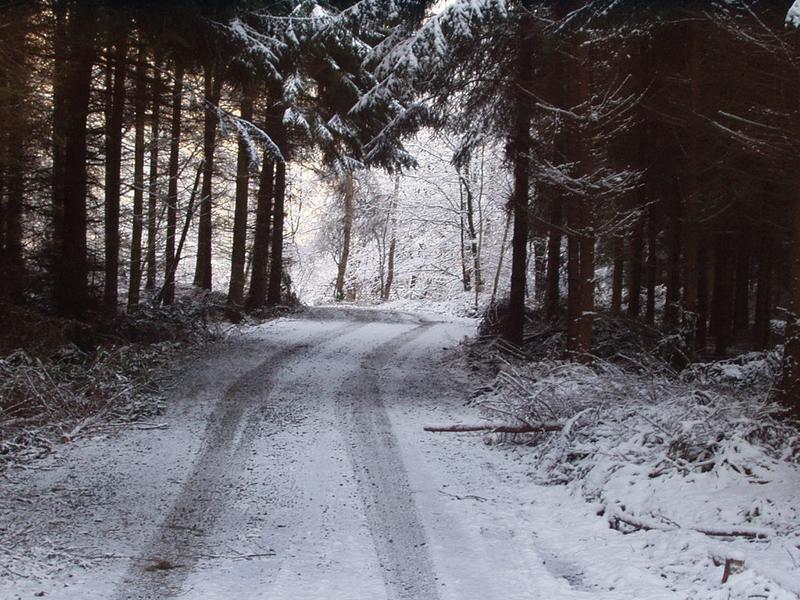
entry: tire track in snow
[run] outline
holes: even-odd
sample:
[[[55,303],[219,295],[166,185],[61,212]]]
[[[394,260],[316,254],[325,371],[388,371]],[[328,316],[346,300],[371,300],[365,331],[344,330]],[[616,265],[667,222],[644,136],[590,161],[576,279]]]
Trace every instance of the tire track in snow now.
[[[427,546],[427,536],[418,514],[399,448],[381,397],[380,374],[402,347],[424,334],[435,323],[424,323],[386,342],[366,355],[362,361],[360,373],[341,387],[338,395],[337,412],[343,433],[350,441],[348,450],[383,575],[389,598],[393,600],[435,600],[439,598],[437,580]]]
[[[333,330],[296,344],[272,354],[257,366],[238,378],[230,385],[209,416],[202,450],[193,464],[192,471],[168,514],[158,529],[155,536],[131,565],[116,594],[118,600],[166,599],[178,595],[184,582],[194,566],[205,555],[220,554],[219,550],[203,548],[205,535],[213,528],[228,499],[229,493],[240,476],[250,442],[258,431],[257,422],[273,417],[277,420],[288,417],[273,410],[266,401],[276,383],[279,370],[305,352],[338,337],[344,332],[351,332],[364,326],[347,323]],[[268,414],[255,415],[242,426],[244,414],[258,405],[266,406]]]

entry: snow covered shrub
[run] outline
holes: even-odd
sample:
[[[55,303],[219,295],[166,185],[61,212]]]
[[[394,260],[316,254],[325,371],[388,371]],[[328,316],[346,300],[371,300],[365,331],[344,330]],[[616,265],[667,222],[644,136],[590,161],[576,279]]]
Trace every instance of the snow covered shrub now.
[[[778,353],[749,353],[733,360],[695,365],[678,376],[670,374],[668,367],[655,372],[644,368],[645,359],[637,371],[605,361],[596,361],[592,366],[553,360],[517,366],[506,363],[499,373],[491,391],[480,398],[481,405],[490,415],[508,417],[530,424],[557,421],[564,425],[560,433],[538,434],[530,441],[538,446],[539,474],[549,482],[563,482],[579,478],[596,468],[598,455],[610,457],[609,469],[613,471],[614,456],[648,469],[648,477],[658,477],[669,472],[703,472],[730,468],[749,477],[757,477],[758,463],[772,464],[776,461],[796,461],[800,455],[800,438],[794,423],[788,422],[781,408],[768,401],[769,386],[781,361]]]
[[[80,324],[81,337],[50,334],[47,339],[59,339],[61,343],[43,349],[37,354],[20,349],[0,358],[0,466],[19,453],[36,456],[49,453],[55,440],[67,441],[89,428],[108,421],[131,421],[159,414],[163,407],[163,393],[156,381],[156,373],[171,362],[181,349],[192,347],[214,337],[215,331],[207,316],[214,307],[213,298],[184,298],[173,306],[157,308],[144,304],[135,313],[92,326]],[[52,319],[48,327],[62,329],[73,326],[76,322]]]
[[[480,397],[480,404],[492,417],[532,424],[556,421],[562,425],[560,432],[531,434],[523,440],[534,446],[535,477],[546,483],[568,483],[588,499],[628,512],[660,519],[661,524],[727,523],[726,527],[756,525],[786,532],[788,522],[800,524],[793,490],[800,489],[800,432],[779,407],[768,401],[769,386],[781,361],[776,353],[752,353],[734,360],[697,365],[678,377],[661,372],[632,371],[601,360],[590,366],[560,361],[547,361],[520,366],[504,365],[489,393]],[[729,501],[722,501],[712,515],[699,499],[707,493],[729,494]]]
[[[571,492],[596,505],[594,511],[622,534],[635,533],[627,542],[652,560],[653,568],[668,578],[691,574],[699,588],[714,589],[714,596],[704,591],[686,595],[692,598],[791,598],[800,592],[795,575],[800,546],[800,509],[796,503],[800,484],[800,423],[791,421],[783,409],[769,400],[771,386],[780,368],[781,352],[749,353],[733,359],[693,365],[679,373],[653,353],[617,351],[614,362],[597,359],[591,366],[550,359],[532,363],[500,358],[502,365],[492,385],[483,388],[476,401],[493,421],[531,426],[560,424],[560,431],[523,434],[494,434],[500,441],[520,444],[515,455],[531,465],[529,472],[541,484],[565,484]],[[720,588],[718,569],[734,560],[747,570]]]

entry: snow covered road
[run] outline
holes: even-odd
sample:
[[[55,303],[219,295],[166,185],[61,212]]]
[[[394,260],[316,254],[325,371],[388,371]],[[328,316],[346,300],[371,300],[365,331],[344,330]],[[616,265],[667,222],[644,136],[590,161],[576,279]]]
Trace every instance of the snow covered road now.
[[[593,513],[593,508],[558,488],[541,488],[526,481],[524,454],[482,446],[473,436],[446,436],[424,433],[424,423],[475,420],[474,410],[463,406],[468,392],[466,373],[445,352],[474,331],[471,322],[437,322],[402,314],[318,308],[295,318],[283,318],[232,337],[187,369],[158,428],[131,429],[70,444],[30,470],[7,473],[0,486],[0,598],[116,599],[425,600],[619,599],[686,598],[648,569],[647,560]]]

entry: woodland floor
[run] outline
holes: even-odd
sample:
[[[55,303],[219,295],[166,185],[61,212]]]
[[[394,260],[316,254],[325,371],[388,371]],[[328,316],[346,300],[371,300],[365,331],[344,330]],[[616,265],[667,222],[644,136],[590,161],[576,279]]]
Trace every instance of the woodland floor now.
[[[706,562],[703,576],[661,532],[621,533],[564,486],[536,486],[528,476],[531,466],[524,448],[484,445],[479,434],[433,434],[422,431],[427,423],[476,422],[477,411],[466,404],[472,384],[457,344],[475,331],[475,320],[447,321],[375,310],[321,308],[242,330],[183,366],[165,413],[114,433],[75,440],[44,459],[7,469],[0,477],[0,598],[121,599],[155,598],[310,600],[446,600],[727,598],[730,590],[719,585],[723,567]]]

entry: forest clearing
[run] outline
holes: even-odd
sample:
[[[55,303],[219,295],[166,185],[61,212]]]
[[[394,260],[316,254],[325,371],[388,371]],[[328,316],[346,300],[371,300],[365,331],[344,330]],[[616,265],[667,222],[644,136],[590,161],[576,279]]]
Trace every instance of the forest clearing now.
[[[291,600],[739,599],[800,597],[800,183],[796,162],[800,133],[800,0],[192,0],[130,1],[35,0],[0,4],[0,599],[272,598]]]

